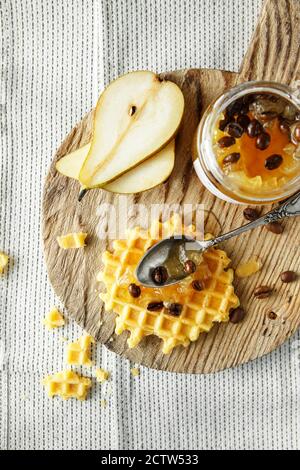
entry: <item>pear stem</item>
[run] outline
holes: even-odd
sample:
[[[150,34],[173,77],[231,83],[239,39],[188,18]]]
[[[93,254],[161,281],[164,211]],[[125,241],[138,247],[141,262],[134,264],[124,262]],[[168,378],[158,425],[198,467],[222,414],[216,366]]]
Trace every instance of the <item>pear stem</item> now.
[[[78,201],[81,202],[86,193],[87,193],[88,189],[81,189],[78,196]]]

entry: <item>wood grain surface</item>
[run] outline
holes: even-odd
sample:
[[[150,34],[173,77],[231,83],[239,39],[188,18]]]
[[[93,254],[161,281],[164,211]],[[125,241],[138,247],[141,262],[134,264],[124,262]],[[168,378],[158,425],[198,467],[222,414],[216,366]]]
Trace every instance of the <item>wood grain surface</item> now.
[[[262,228],[250,234],[245,234],[237,240],[228,242],[224,247],[233,261],[233,267],[255,255],[259,256],[263,264],[262,271],[250,278],[236,281],[236,290],[247,313],[245,321],[238,325],[228,324],[216,325],[209,334],[202,334],[198,340],[187,348],[178,347],[167,357],[160,352],[161,343],[158,338],[150,337],[143,340],[137,348],[131,350],[126,346],[127,332],[119,336],[114,336],[114,313],[105,312],[99,297],[100,286],[96,281],[96,276],[101,267],[101,256],[104,250],[111,247],[110,241],[98,238],[99,230],[106,228],[107,220],[100,211],[104,203],[113,203],[116,207],[124,196],[128,205],[128,226],[136,226],[138,215],[134,204],[140,203],[148,206],[153,203],[182,204],[205,204],[206,230],[219,234],[244,224],[242,207],[228,204],[215,198],[201,185],[193,169],[191,154],[192,139],[202,113],[208,104],[219,94],[241,79],[237,74],[213,70],[185,70],[162,75],[178,84],[184,93],[186,105],[182,127],[176,141],[176,163],[173,173],[167,182],[154,189],[138,195],[120,196],[101,190],[90,191],[79,205],[77,201],[79,184],[56,173],[55,162],[66,154],[91,140],[92,111],[70,133],[56,153],[45,183],[43,206],[43,233],[46,262],[51,283],[72,318],[111,350],[137,363],[161,370],[194,373],[211,373],[243,363],[272,351],[294,333],[300,324],[300,281],[286,286],[279,280],[280,272],[291,269],[299,272],[299,220],[288,220],[284,222],[285,231],[281,236],[275,235]],[[270,70],[278,70],[261,53],[266,35],[265,28],[283,36],[286,30],[282,26],[275,27],[273,8],[278,4],[277,22],[286,24],[287,17],[284,6],[299,11],[296,7],[297,0],[282,1],[268,0],[256,33],[242,66],[241,75],[246,78],[270,78]],[[89,232],[88,246],[83,250],[62,251],[58,246],[55,238],[61,234],[79,230]],[[277,80],[289,82],[296,77],[295,62],[286,52],[286,67],[282,67],[283,75],[276,75]],[[255,287],[268,284],[274,286],[274,295],[268,299],[260,300],[252,298]],[[277,313],[277,320],[271,320],[268,315],[270,311]],[[274,54],[272,61],[281,63],[280,54]],[[299,23],[295,27],[291,37],[299,35]],[[285,45],[285,37],[280,39]]]

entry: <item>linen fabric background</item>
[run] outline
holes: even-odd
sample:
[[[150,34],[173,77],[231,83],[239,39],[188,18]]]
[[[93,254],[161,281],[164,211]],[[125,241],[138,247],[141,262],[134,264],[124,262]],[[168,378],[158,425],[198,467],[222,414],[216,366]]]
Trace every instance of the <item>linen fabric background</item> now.
[[[140,376],[134,379],[130,374],[130,363],[98,345],[94,350],[96,364],[112,372],[110,383],[94,386],[87,402],[49,400],[40,383],[42,376],[65,368],[63,336],[73,340],[80,336],[82,330],[71,321],[66,327],[49,333],[40,322],[53,305],[60,306],[48,281],[42,250],[40,226],[43,182],[55,150],[69,131],[95,103],[102,87],[118,75],[133,69],[170,70],[188,67],[210,67],[237,71],[254,29],[263,1],[256,0],[0,0],[1,36],[1,112],[0,249],[8,253],[12,260],[7,274],[0,281],[0,396],[0,449],[11,449],[294,449],[299,448],[300,429],[299,410],[299,334],[268,356],[234,369],[207,376],[178,375],[150,370],[142,367]],[[108,400],[106,409],[99,406],[102,398]]]

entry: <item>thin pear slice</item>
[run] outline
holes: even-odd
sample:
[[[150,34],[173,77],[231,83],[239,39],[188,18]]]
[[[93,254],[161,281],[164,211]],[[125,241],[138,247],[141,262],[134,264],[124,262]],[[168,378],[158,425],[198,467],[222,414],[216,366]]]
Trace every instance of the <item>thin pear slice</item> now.
[[[170,175],[173,169],[175,160],[175,140],[172,140],[169,144],[157,153],[137,166],[103,187],[103,189],[116,193],[127,194],[138,193],[152,188],[164,182]],[[58,161],[55,168],[62,174],[68,177],[73,178],[78,180],[81,167],[89,151],[90,143],[65,156]]]
[[[170,81],[160,81],[157,75],[151,72],[138,71],[127,74],[112,82],[102,94],[97,104],[94,120],[93,138],[89,152],[80,172],[79,180],[84,188],[102,187],[124,173],[133,168],[157,152],[172,140],[178,129],[181,121],[184,109],[184,97],[179,87]]]

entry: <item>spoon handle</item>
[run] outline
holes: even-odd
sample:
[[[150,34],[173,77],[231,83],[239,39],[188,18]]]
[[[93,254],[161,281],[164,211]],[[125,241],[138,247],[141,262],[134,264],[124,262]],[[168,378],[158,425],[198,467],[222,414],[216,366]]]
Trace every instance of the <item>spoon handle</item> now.
[[[263,216],[252,222],[234,230],[226,234],[220,236],[212,240],[210,246],[213,246],[227,240],[260,226],[266,225],[270,223],[276,222],[286,217],[291,217],[300,215],[300,192],[284,202],[279,206]]]

